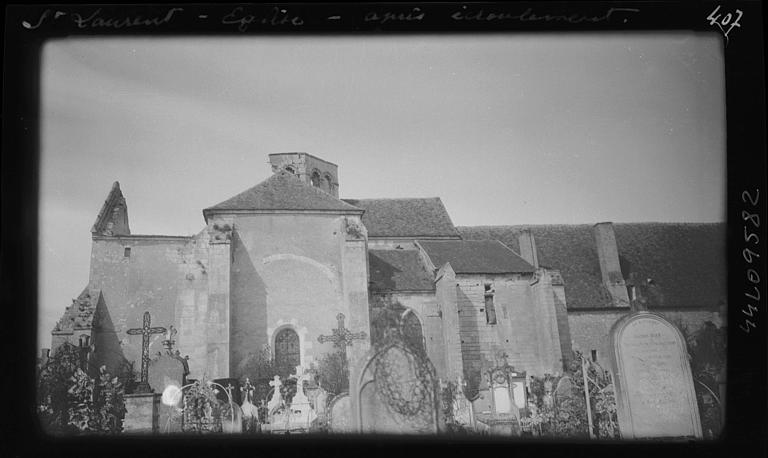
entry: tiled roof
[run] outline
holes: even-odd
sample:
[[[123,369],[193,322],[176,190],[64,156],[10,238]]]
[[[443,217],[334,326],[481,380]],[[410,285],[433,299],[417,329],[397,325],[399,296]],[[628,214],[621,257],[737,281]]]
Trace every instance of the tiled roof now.
[[[635,276],[642,279],[652,278],[658,293],[649,304],[649,308],[670,307],[698,307],[715,308],[726,299],[726,239],[725,224],[712,223],[614,223],[614,227],[622,272],[625,280]],[[535,239],[541,266],[560,270],[565,283],[566,302],[569,309],[604,307],[609,306],[601,292],[602,282],[592,225],[552,225],[461,227],[460,232],[465,239],[498,239],[514,249],[519,249],[518,236],[523,229],[530,229]]]
[[[437,269],[449,261],[452,268],[457,274],[470,274],[525,273],[535,271],[534,267],[527,262],[517,254],[497,240],[477,240],[423,241],[417,241],[424,249]]]
[[[418,252],[414,250],[369,250],[369,262],[371,289],[375,291],[434,291],[433,275],[428,272],[421,259]]]
[[[70,332],[80,329],[90,329],[91,327],[97,305],[100,290],[89,291],[87,285],[79,296],[73,300],[71,305],[66,308],[62,316],[56,324],[53,330],[55,332],[61,331],[66,332]]]
[[[218,212],[230,210],[308,210],[331,211],[360,211],[360,209],[338,199],[327,193],[305,183],[289,172],[283,171],[274,174],[269,178],[255,186],[237,195],[218,204],[203,210],[204,215],[210,212]]]
[[[451,220],[440,198],[395,198],[391,199],[344,199],[345,202],[365,210],[362,220],[368,231],[369,237],[410,237],[414,238],[443,237],[458,237],[458,233]]]

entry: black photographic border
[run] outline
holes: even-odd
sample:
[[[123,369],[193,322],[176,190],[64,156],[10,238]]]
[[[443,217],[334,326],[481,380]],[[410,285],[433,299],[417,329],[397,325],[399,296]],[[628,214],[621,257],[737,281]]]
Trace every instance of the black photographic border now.
[[[3,83],[2,219],[2,247],[3,323],[12,331],[4,340],[3,386],[13,408],[3,414],[1,450],[4,456],[47,455],[156,456],[277,455],[327,456],[384,454],[505,454],[527,456],[646,456],[657,453],[705,456],[765,456],[768,452],[766,413],[768,409],[766,293],[767,206],[763,12],[760,1],[717,2],[649,1],[619,2],[350,3],[194,4],[149,4],[13,5],[6,7]],[[40,59],[41,47],[47,40],[72,36],[239,36],[317,34],[360,35],[509,32],[528,33],[646,31],[653,34],[679,30],[710,32],[721,36],[725,54],[727,145],[728,321],[729,332],[726,428],[718,441],[672,442],[622,442],[515,441],[496,438],[358,436],[224,437],[131,437],[127,436],[52,438],[40,432],[33,406],[37,318],[38,203]]]

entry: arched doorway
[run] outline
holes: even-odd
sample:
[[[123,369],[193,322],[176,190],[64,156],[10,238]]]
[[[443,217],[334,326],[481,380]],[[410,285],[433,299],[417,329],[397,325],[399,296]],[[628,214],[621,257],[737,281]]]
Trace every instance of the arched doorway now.
[[[295,368],[300,364],[300,346],[298,334],[292,328],[284,328],[277,333],[275,337],[275,367],[278,374],[282,377],[286,377],[294,372]]]

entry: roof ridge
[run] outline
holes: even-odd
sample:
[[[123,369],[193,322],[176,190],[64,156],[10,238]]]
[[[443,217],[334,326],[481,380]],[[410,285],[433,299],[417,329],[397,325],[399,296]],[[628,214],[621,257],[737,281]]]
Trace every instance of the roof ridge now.
[[[347,198],[339,199],[345,201],[349,200],[360,201],[383,200],[441,200],[441,197],[385,197],[381,198]]]
[[[225,200],[203,210],[204,215],[211,211],[244,210],[316,210],[339,211],[363,211],[363,210],[328,193],[306,183],[291,173],[282,170],[272,175],[264,180]],[[305,202],[291,201],[291,192],[303,193]],[[293,197],[301,197],[301,194],[297,194]]]

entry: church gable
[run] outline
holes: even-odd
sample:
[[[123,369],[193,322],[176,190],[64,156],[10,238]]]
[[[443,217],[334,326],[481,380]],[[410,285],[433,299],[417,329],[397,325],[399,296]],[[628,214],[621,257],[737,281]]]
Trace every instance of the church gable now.
[[[109,236],[130,235],[130,231],[128,221],[127,206],[126,201],[120,189],[119,182],[115,181],[103,205],[91,230],[93,235]]]
[[[207,219],[210,214],[245,211],[266,211],[283,210],[336,212],[361,214],[362,210],[339,199],[315,187],[308,185],[289,172],[283,170],[276,173],[269,178],[255,186],[237,195],[218,204],[203,210],[203,214]]]

